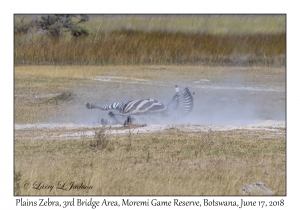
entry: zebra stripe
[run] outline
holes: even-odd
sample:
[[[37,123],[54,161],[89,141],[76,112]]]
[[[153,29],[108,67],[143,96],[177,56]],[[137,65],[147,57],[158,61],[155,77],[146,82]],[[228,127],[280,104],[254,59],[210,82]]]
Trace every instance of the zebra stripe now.
[[[169,110],[169,114],[171,118],[176,119],[184,116],[191,112],[193,109],[193,96],[187,87],[183,91],[179,91],[173,98],[169,103],[167,106]]]
[[[118,115],[128,116],[129,115],[133,117],[136,115],[141,115],[155,113],[160,113],[166,110],[168,108],[163,104],[155,99],[147,99],[143,100],[133,100],[120,102],[116,102],[111,104],[99,105],[94,105],[95,108],[98,108],[102,110],[116,109],[119,111]]]
[[[131,102],[131,99],[130,101],[116,102],[111,104],[97,105],[99,104],[94,105],[94,108],[99,108],[101,110],[105,110],[114,109],[118,110],[122,112],[126,103]]]
[[[104,110],[115,109],[119,111],[118,113],[109,112],[109,116],[112,117],[118,124],[125,117],[129,116],[133,119],[137,120],[138,119],[144,120],[147,119],[159,121],[167,119],[175,120],[186,115],[187,114],[192,111],[193,107],[193,97],[188,88],[186,88],[182,91],[179,91],[179,87],[175,86],[175,91],[176,93],[171,101],[166,106],[162,103],[157,100],[152,98],[143,100],[133,100],[111,103],[113,104],[95,105],[87,104],[87,108],[98,108]]]

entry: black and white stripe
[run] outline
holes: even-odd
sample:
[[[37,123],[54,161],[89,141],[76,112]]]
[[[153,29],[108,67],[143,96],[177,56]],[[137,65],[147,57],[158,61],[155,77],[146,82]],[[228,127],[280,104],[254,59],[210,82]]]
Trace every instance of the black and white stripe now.
[[[171,101],[167,104],[169,114],[168,114],[171,119],[176,120],[181,118],[185,116],[193,110],[193,105],[194,101],[193,96],[194,93],[192,94],[187,87],[182,91],[176,90],[177,94],[175,94]],[[177,88],[176,85],[175,88]]]
[[[166,115],[167,107],[156,99],[153,99],[149,98],[151,99],[137,100],[132,100],[102,105],[94,105],[89,103],[86,105],[88,109],[94,108],[98,108],[102,110],[104,110],[115,109],[119,111],[118,113],[109,112],[109,116],[112,118],[115,123],[121,123],[123,119],[124,120],[129,116],[134,120],[140,122],[144,120],[149,121],[154,120],[154,121],[159,119]]]
[[[127,124],[126,121],[131,122],[131,120],[141,123],[150,122],[162,122],[169,119],[171,120],[175,120],[179,119],[187,114],[192,111],[193,107],[193,97],[188,88],[186,88],[182,91],[180,91],[176,84],[175,89],[176,93],[169,104],[166,106],[162,103],[156,99],[132,100],[101,105],[87,103],[86,106],[88,109],[97,108],[101,110],[108,110],[113,109],[118,110],[118,113],[109,112],[108,116],[109,115],[115,123],[120,124],[126,119],[125,124]]]

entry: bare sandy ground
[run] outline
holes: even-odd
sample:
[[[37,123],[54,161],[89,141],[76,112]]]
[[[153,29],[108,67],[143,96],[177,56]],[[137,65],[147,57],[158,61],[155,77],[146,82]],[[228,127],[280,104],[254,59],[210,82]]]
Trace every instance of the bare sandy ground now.
[[[117,135],[140,134],[163,132],[169,130],[175,129],[179,131],[194,133],[200,132],[223,131],[232,131],[236,130],[253,131],[263,131],[267,135],[263,135],[264,138],[272,138],[285,137],[286,133],[286,126],[284,121],[264,120],[266,121],[258,121],[257,123],[242,125],[237,124],[231,125],[208,125],[192,124],[170,125],[147,125],[146,127],[142,127],[137,125],[130,127],[124,127],[120,125],[116,125],[109,127],[107,125],[107,131],[106,131],[108,135]],[[101,125],[94,125],[72,124],[60,124],[16,124],[14,130],[15,128],[15,139],[17,140],[21,139],[38,140],[51,140],[74,139],[78,139],[93,138],[96,130],[102,127]]]

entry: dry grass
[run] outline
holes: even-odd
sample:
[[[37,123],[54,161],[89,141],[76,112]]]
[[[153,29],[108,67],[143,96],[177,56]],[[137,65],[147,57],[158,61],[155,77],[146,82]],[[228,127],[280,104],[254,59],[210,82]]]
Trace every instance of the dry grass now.
[[[58,189],[50,191],[45,189],[37,190],[31,187],[27,189],[21,188],[20,195],[238,195],[239,190],[246,184],[260,181],[265,183],[278,195],[285,195],[286,191],[285,163],[286,139],[279,139],[263,140],[258,138],[265,136],[263,131],[259,133],[260,137],[250,135],[253,131],[243,131],[209,132],[188,133],[172,130],[154,134],[141,134],[118,136],[109,136],[106,148],[95,147],[92,140],[26,141],[15,141],[15,170],[22,173],[22,179],[18,182],[22,185],[26,181],[31,182],[30,186],[36,181],[44,184],[57,186],[60,181],[81,183],[94,187],[89,190],[75,190],[65,191]]]
[[[87,24],[90,25],[90,28],[94,28],[98,30],[98,32],[108,32],[124,30],[129,30],[149,32],[154,31],[164,31],[180,33],[202,33],[215,35],[222,34],[246,34],[269,33],[285,33],[285,23],[286,19],[285,15],[211,15],[118,15],[108,16],[102,15],[104,16],[93,16]]]
[[[103,32],[109,33],[114,31],[129,30],[148,32],[155,31],[164,31],[180,33],[202,33],[215,35],[216,34],[246,34],[269,33],[286,33],[286,15],[89,15],[90,20],[86,23],[87,27],[91,29],[93,33],[97,34]],[[15,15],[14,20],[14,29],[19,29],[30,24],[34,20],[38,20],[38,15]]]
[[[213,82],[218,82],[221,80],[227,80],[235,76],[239,76],[243,73],[243,80],[255,82],[258,86],[262,83],[268,83],[268,85],[272,85],[276,84],[285,86],[285,67],[280,67],[276,68],[255,66],[251,67],[204,66],[181,66],[159,65],[147,65],[101,66],[46,66],[48,65],[42,66],[33,65],[31,66],[15,66],[15,87],[23,86],[22,87],[35,85],[36,86],[41,86],[46,85],[48,90],[52,82],[54,83],[52,88],[63,85],[67,86],[79,81],[84,82],[88,81],[92,82],[90,79],[96,76],[102,76],[123,77],[137,79],[141,79],[161,81],[173,81],[177,80],[192,81],[205,78]],[[265,76],[263,77],[259,77],[259,73]],[[64,84],[61,83],[63,80]]]
[[[200,64],[239,65],[284,66],[286,49],[285,15],[261,16],[191,16],[149,16],[95,16],[87,23],[93,32],[87,37],[73,37],[69,34],[63,34],[58,37],[53,37],[42,34],[31,28],[25,33],[15,33],[14,52],[15,64],[19,64],[94,65],[143,65],[147,64],[156,65],[191,65]],[[20,18],[15,16],[15,25],[23,30]],[[28,26],[28,20],[23,23]]]
[[[184,65],[207,64],[230,65],[240,65],[281,66],[285,65],[286,41],[286,37],[285,33],[277,34],[218,35],[196,34],[185,34],[162,32],[121,31],[119,32],[111,32],[107,38],[105,33],[98,34],[99,38],[88,37],[84,38],[73,38],[69,41],[63,41],[59,38],[52,38],[45,35],[34,35],[34,39],[23,38],[24,35],[15,35],[15,44],[14,57],[15,64],[22,64],[81,65],[143,65],[147,64],[156,65]]]

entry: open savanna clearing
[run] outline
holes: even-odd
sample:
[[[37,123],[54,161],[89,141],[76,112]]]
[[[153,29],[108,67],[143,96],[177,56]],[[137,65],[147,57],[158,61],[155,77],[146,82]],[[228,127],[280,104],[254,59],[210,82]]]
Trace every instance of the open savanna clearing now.
[[[286,96],[285,87],[285,68],[251,67],[170,66],[16,66],[14,78],[14,148],[15,194],[22,195],[238,195],[243,185],[261,181],[268,185],[275,195],[286,195],[286,140],[285,107]],[[167,104],[173,96],[175,83],[182,89],[186,87],[195,92],[194,100],[194,109],[191,115],[177,123],[167,122],[160,125],[152,124],[142,127],[137,125],[127,128],[120,126],[99,126],[99,119],[107,117],[107,112],[98,110],[89,110],[84,106],[88,102],[103,104],[132,99],[155,98]],[[93,186],[89,189],[63,190],[58,187],[60,182],[65,182],[67,187],[72,181],[79,185]],[[55,186],[54,189],[35,189],[38,184]],[[22,187],[29,182],[28,188]]]

